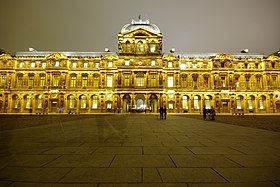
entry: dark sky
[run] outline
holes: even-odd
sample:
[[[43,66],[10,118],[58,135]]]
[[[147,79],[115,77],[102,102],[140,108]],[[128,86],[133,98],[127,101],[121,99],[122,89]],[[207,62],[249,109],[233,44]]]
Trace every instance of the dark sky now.
[[[43,51],[103,51],[106,46],[112,51],[117,51],[117,35],[125,24],[130,23],[132,19],[137,19],[140,13],[143,19],[148,18],[150,22],[156,24],[160,29],[163,34],[163,50],[168,52],[170,48],[176,48],[176,52],[218,52],[233,53],[240,52],[241,49],[247,48],[252,52],[257,52],[266,54],[270,54],[280,49],[280,0],[0,0],[0,15],[1,19],[0,36],[0,48],[12,53],[19,51],[26,51],[30,47]]]

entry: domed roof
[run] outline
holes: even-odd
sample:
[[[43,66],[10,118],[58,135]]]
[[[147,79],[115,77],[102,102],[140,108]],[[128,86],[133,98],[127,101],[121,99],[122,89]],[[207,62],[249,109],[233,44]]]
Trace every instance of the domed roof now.
[[[143,20],[139,19],[138,21],[134,20],[132,20],[130,24],[128,24],[124,25],[122,29],[121,28],[121,33],[125,32],[139,28],[144,28],[152,32],[156,33],[160,33],[160,29],[154,24],[152,24],[148,21],[150,20]]]

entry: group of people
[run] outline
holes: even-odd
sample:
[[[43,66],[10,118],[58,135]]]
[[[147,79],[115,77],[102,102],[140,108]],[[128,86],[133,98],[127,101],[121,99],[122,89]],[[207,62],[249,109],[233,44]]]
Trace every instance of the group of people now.
[[[214,108],[212,106],[211,109],[206,109],[205,105],[203,108],[203,120],[206,120],[207,113],[208,115],[210,120],[215,120],[216,113]]]
[[[160,119],[166,119],[167,112],[166,107],[160,107],[159,111],[160,113]]]

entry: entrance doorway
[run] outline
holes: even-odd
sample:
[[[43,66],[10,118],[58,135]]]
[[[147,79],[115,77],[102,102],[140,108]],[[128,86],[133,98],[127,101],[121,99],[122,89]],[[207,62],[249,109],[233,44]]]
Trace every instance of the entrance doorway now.
[[[150,96],[150,111],[156,113],[157,112],[158,104],[158,99],[156,95],[154,94]]]
[[[51,100],[51,108],[50,112],[52,113],[56,113],[58,110],[58,99],[54,99],[56,100]]]

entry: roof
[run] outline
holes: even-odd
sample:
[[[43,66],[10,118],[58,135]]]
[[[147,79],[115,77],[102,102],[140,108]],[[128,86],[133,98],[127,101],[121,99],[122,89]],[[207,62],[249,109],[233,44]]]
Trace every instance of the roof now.
[[[112,52],[58,52],[67,56],[68,57],[98,57],[110,54],[114,55],[118,55],[116,53]],[[25,57],[23,56],[32,57],[45,57],[55,52],[47,51],[37,51],[33,52],[27,51],[20,51],[22,52],[17,52],[16,51],[15,56],[20,57]]]
[[[222,54],[220,53],[208,53],[190,52],[177,52],[173,53],[167,53],[163,55],[165,55],[172,54],[181,58],[212,58],[216,56]],[[254,53],[235,53],[231,54],[227,54],[235,58],[259,58],[261,59],[265,57],[265,55],[264,54]]]
[[[122,27],[121,32],[122,33],[139,28],[145,28],[150,31],[156,33],[161,33],[159,27],[154,24],[150,23],[149,20],[141,20],[141,19],[137,21],[136,20],[132,20],[130,24],[127,24]]]

